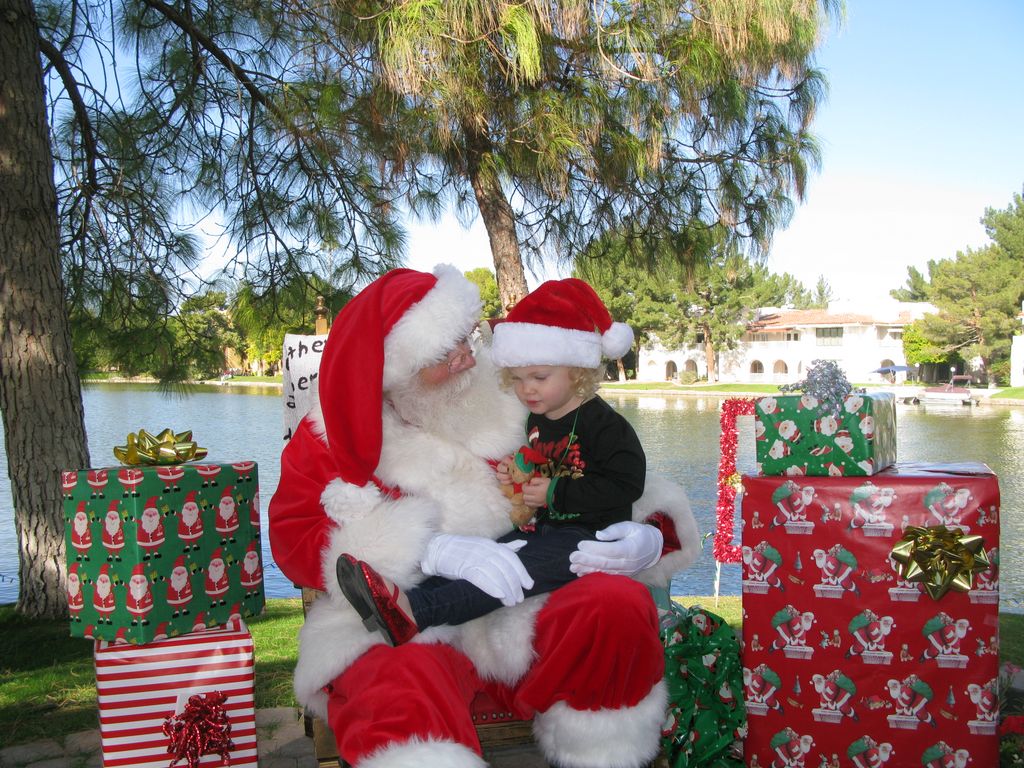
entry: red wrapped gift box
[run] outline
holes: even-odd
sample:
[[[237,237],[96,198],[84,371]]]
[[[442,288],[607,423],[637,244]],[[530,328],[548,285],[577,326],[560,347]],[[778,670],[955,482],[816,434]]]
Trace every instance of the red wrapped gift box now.
[[[743,477],[742,511],[744,679],[749,728],[744,751],[749,766],[923,766],[997,766],[998,586],[999,491],[996,476],[983,464],[930,465],[901,463],[870,477]],[[934,600],[920,583],[902,579],[890,554],[909,526],[941,526],[960,535],[980,535],[991,565],[973,575],[970,592],[949,591]]]
[[[140,645],[96,643],[95,662],[103,762],[105,768],[147,766],[167,768],[172,758],[167,751],[170,740],[163,730],[166,719],[182,712],[190,696],[219,691],[227,696],[224,706],[231,727],[230,736],[233,746],[229,755],[231,768],[258,767],[254,701],[254,649],[251,634],[243,628],[210,630]],[[200,765],[221,765],[220,755],[213,754],[202,757]]]

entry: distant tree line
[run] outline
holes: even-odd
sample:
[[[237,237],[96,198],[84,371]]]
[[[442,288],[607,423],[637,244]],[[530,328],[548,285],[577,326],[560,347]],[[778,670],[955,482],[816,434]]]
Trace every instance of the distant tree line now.
[[[71,316],[72,343],[80,371],[116,372],[126,377],[149,376],[168,381],[216,379],[230,367],[241,367],[247,372],[271,375],[277,373],[286,333],[313,333],[319,297],[323,297],[327,312],[333,317],[350,296],[348,291],[331,286],[326,279],[313,275],[294,278],[263,290],[253,282],[242,280],[188,297],[175,306],[170,293],[155,286],[147,295],[133,297],[138,311],[125,319],[115,307],[126,298],[118,292],[125,286],[114,285],[94,303],[77,306]]]
[[[908,364],[917,365],[940,364],[959,367],[964,363],[975,363],[986,380],[1002,385],[1008,384],[1010,376],[1010,350],[1013,336],[1021,332],[1021,314],[1024,297],[1024,198],[1016,193],[1006,209],[987,208],[981,219],[991,242],[979,248],[959,251],[955,257],[928,261],[925,272],[909,266],[905,285],[890,292],[893,297],[901,300],[930,302],[939,310],[908,326],[904,332],[904,348]]]

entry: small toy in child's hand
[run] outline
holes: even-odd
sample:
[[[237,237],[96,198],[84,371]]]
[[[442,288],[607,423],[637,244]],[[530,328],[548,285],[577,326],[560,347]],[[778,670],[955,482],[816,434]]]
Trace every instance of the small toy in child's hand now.
[[[536,509],[526,505],[523,500],[523,487],[529,480],[537,475],[537,465],[545,462],[547,458],[529,446],[522,446],[513,456],[508,468],[508,473],[511,483],[503,483],[500,487],[505,496],[509,498],[512,503],[510,518],[513,524],[518,527],[528,524],[534,515]]]

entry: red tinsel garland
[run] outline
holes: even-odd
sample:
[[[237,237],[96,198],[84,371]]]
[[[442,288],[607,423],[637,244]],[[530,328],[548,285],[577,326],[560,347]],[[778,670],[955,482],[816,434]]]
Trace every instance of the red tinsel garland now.
[[[738,563],[741,559],[741,548],[733,543],[735,500],[737,491],[740,486],[740,477],[736,469],[737,431],[736,420],[739,415],[754,415],[754,400],[746,398],[728,398],[722,402],[721,416],[720,459],[717,484],[716,529],[713,541],[713,555],[719,563]]]
[[[231,723],[223,705],[227,697],[220,690],[204,694],[191,696],[182,712],[165,720],[162,731],[171,739],[166,750],[173,758],[169,764],[171,768],[181,761],[187,761],[189,768],[196,768],[202,756],[209,754],[218,754],[221,758],[221,765],[230,765],[229,751],[235,746],[230,739]]]

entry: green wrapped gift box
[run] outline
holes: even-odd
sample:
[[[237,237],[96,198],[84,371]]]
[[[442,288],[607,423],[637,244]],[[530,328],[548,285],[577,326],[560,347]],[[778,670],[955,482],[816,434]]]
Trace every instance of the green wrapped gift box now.
[[[817,399],[809,395],[778,395],[759,398],[755,403],[755,432],[758,469],[762,475],[856,476],[873,475],[896,462],[896,424],[894,395],[890,393],[865,394],[852,393],[846,396],[838,413],[834,413],[822,406]]]
[[[157,466],[127,466],[62,472],[62,481],[68,572],[67,595],[72,636],[138,644],[201,630],[261,613],[265,600],[261,556],[257,465],[250,460],[231,463],[192,463]]]

